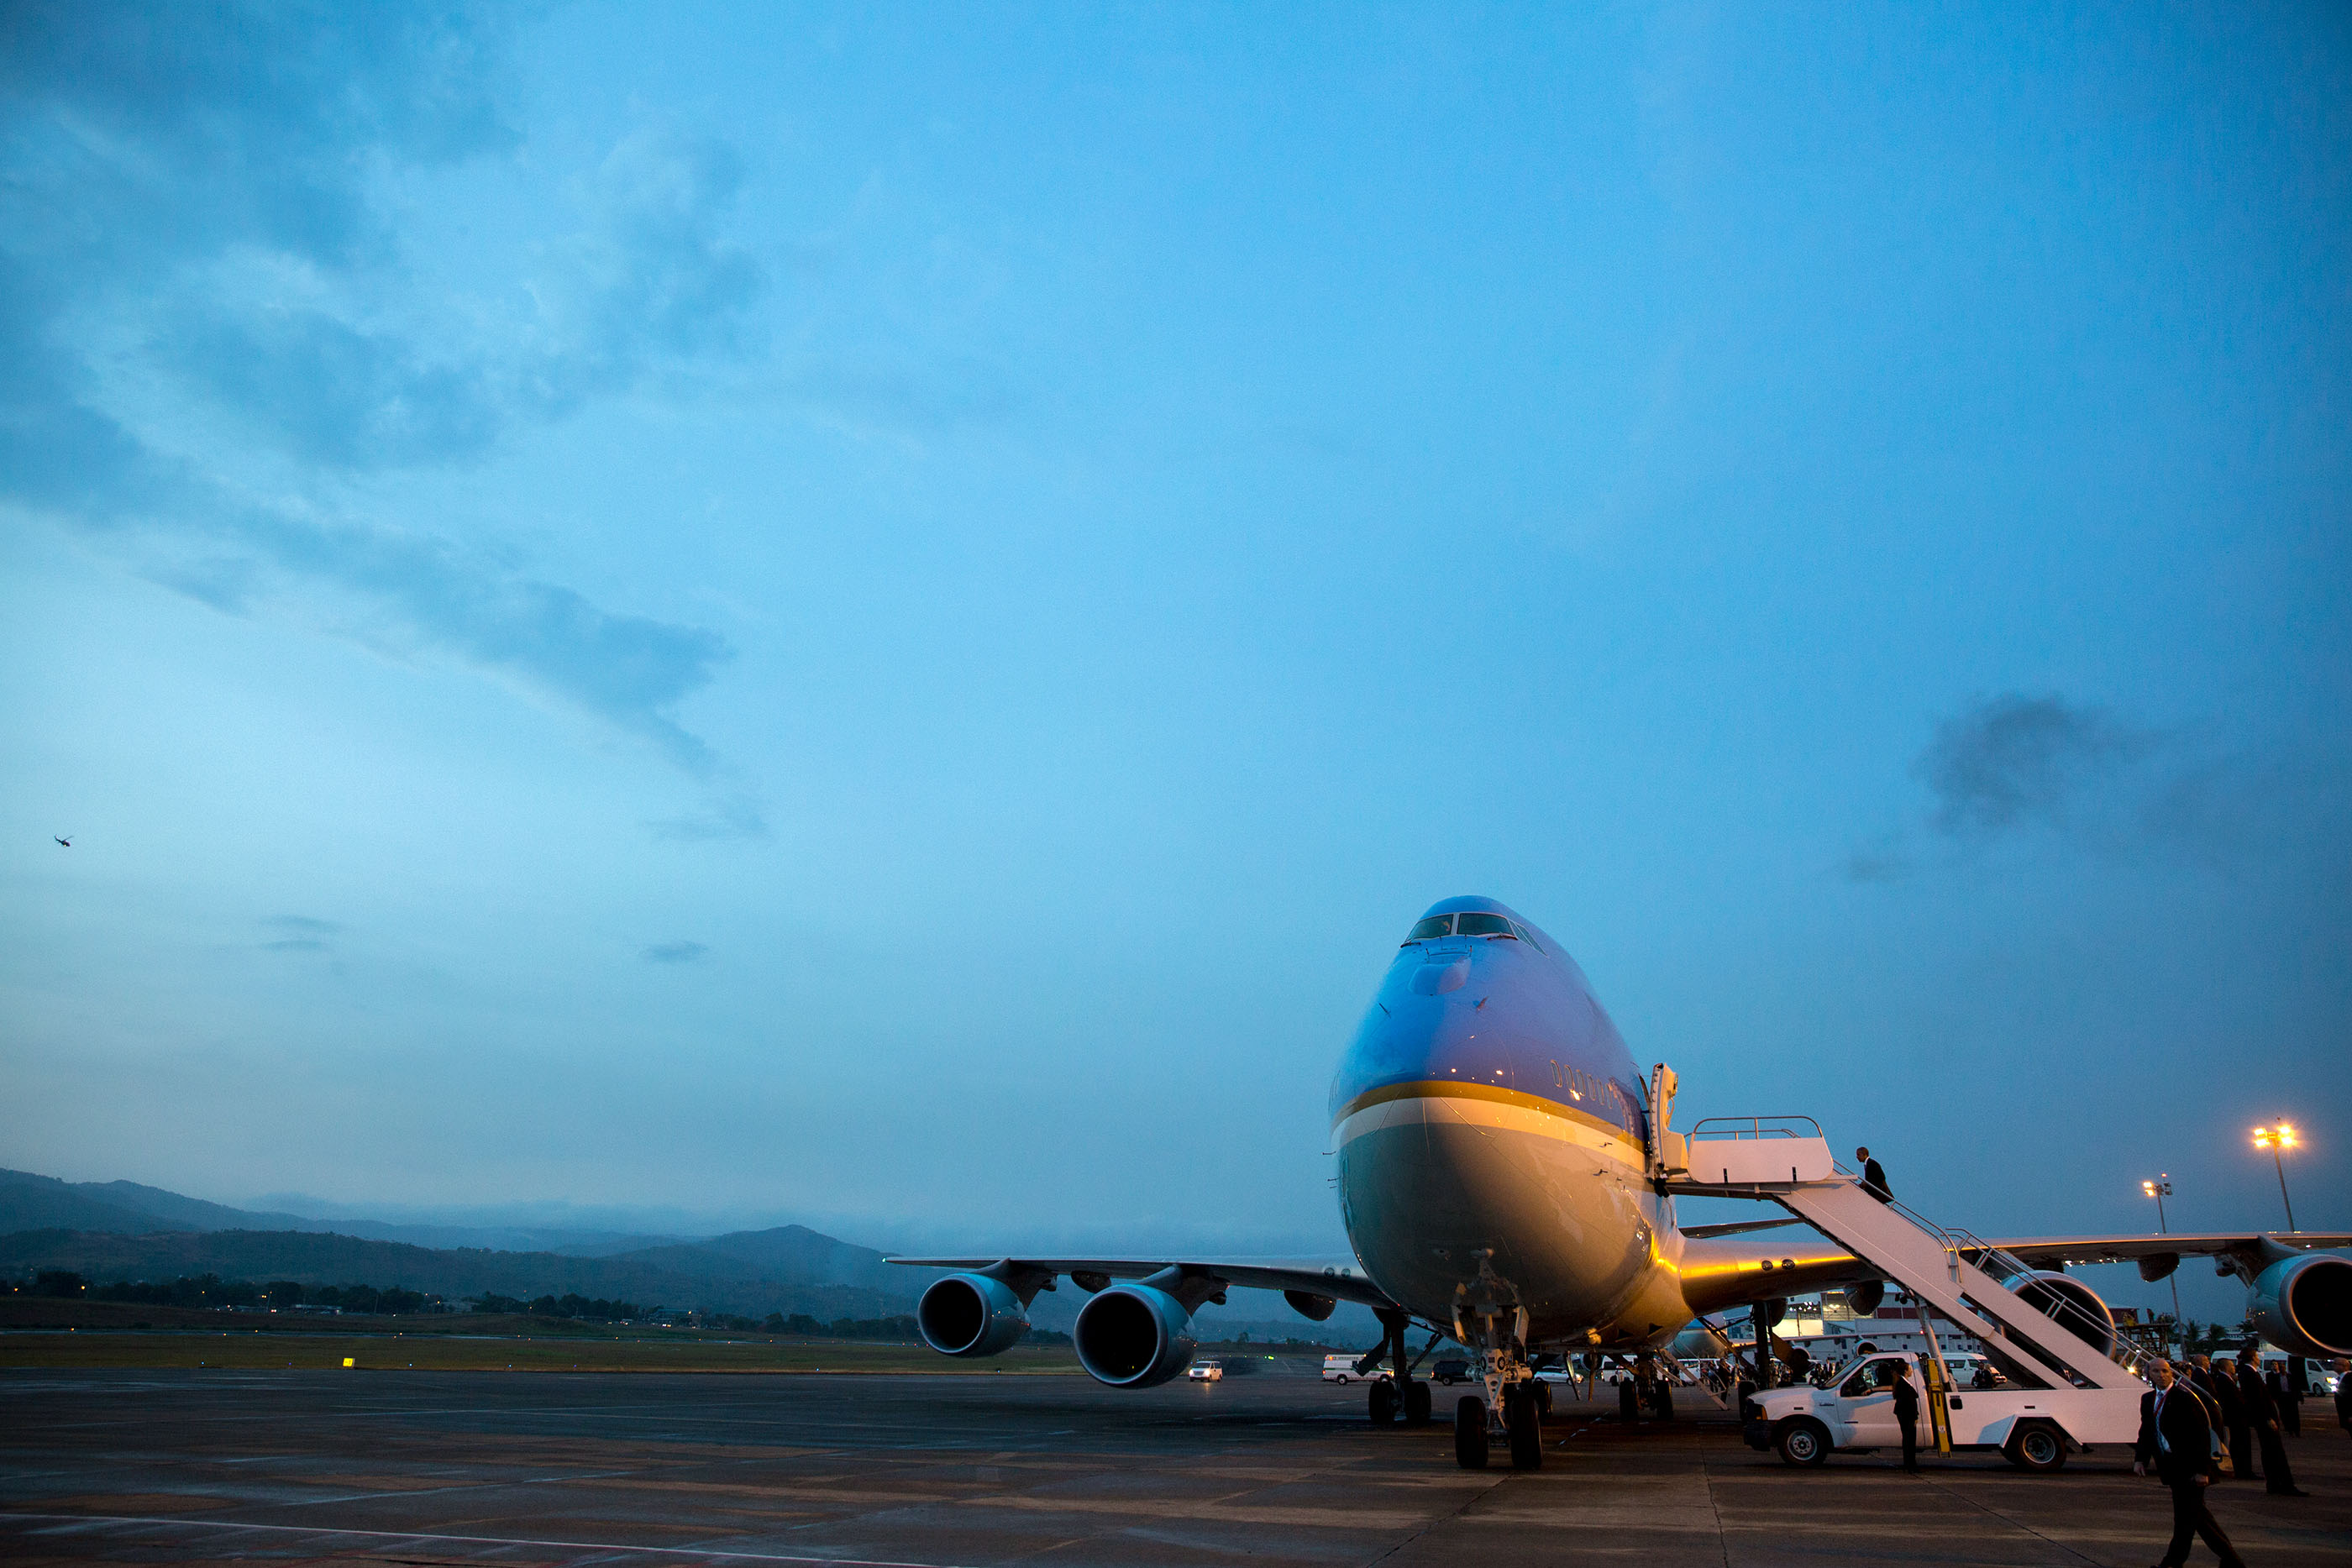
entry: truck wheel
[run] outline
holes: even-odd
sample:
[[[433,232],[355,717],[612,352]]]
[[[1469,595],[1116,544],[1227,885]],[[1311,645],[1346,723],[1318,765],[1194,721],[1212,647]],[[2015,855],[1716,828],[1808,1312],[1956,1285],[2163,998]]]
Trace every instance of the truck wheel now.
[[[1457,1460],[1460,1467],[1466,1469],[1484,1469],[1487,1468],[1489,1452],[1486,1414],[1483,1400],[1475,1396],[1465,1396],[1457,1404],[1454,1437]]]
[[[1825,1462],[1831,1448],[1825,1430],[1816,1423],[1808,1419],[1791,1417],[1781,1422],[1776,1436],[1776,1447],[1785,1464],[1800,1467],[1819,1466]]]
[[[2034,1473],[2054,1473],[2063,1467],[2066,1458],[2064,1439],[2054,1427],[2038,1422],[2020,1427],[2002,1450],[2005,1458],[2017,1468]]]

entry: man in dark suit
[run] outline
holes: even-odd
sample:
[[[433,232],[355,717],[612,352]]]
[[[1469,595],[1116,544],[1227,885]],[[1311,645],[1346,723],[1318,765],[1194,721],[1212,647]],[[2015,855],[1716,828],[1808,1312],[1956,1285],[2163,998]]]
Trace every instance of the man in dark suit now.
[[[1903,1467],[1907,1472],[1917,1473],[1919,1469],[1916,1458],[1916,1425],[1919,1409],[1919,1392],[1900,1362],[1882,1364],[1895,1368],[1891,1392],[1894,1412],[1901,1431],[1903,1449]]]
[[[2252,1346],[2240,1350],[2236,1362],[2238,1387],[2246,1417],[2261,1450],[2265,1490],[2273,1495],[2298,1497],[2310,1495],[2296,1486],[2284,1451],[2276,1405],[2263,1377],[2256,1351]]]
[[[2207,1354],[2193,1355],[2190,1380],[2207,1395],[2219,1415],[2217,1428],[2224,1437],[2231,1463],[2230,1473],[2238,1479],[2258,1479],[2252,1463],[2252,1435],[2246,1422],[2234,1375],[2227,1364],[2216,1369]]]
[[[2211,1426],[2202,1402],[2179,1382],[2170,1363],[2159,1359],[2150,1364],[2149,1375],[2156,1385],[2141,1401],[2140,1427],[2135,1448],[2134,1474],[2156,1474],[2172,1492],[2173,1534],[2158,1568],[2182,1568],[2194,1540],[2201,1538],[2225,1566],[2243,1563],[2207,1507],[2205,1489],[2210,1478]]]
[[[1883,1167],[1871,1155],[1867,1146],[1856,1148],[1856,1158],[1862,1162],[1863,1186],[1869,1194],[1882,1202],[1891,1202],[1891,1189],[1888,1186]]]
[[[2266,1385],[2272,1395],[2285,1436],[2300,1437],[2300,1404],[2305,1389],[2299,1386],[2297,1375],[2291,1375],[2287,1368],[2274,1365],[2266,1375]],[[2302,1358],[2294,1357],[2289,1364],[2296,1375],[2302,1372]]]

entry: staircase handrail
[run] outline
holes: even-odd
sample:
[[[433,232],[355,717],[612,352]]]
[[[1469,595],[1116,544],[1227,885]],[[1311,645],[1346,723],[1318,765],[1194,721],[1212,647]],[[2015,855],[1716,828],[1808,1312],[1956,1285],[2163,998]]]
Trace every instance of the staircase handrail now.
[[[1708,1117],[1694,1124],[1686,1135],[1692,1142],[1771,1138],[1824,1138],[1820,1125],[1812,1117],[1798,1115]],[[1798,1131],[1799,1123],[1811,1131]]]
[[[1938,1241],[1954,1260],[1985,1274],[2012,1296],[2018,1295],[2006,1282],[2011,1279],[2036,1272],[2020,1259],[1990,1244],[1964,1228],[1948,1228],[1873,1187],[1872,1196],[1899,1212]],[[2053,1291],[2044,1292],[2051,1305],[2026,1304],[2085,1343],[2096,1347],[2105,1337],[2106,1358],[2131,1372],[2137,1374],[2147,1357],[2109,1322],[2103,1322],[2067,1297]],[[1865,1187],[1861,1176],[1833,1158],[1833,1168]],[[2000,1271],[1985,1265],[1989,1259]]]

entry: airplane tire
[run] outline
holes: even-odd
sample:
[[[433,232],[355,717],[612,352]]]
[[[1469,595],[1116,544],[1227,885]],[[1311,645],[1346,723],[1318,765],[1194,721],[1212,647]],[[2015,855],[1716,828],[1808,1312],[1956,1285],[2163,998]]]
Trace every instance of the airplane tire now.
[[[1639,1402],[1638,1392],[1631,1377],[1618,1384],[1619,1416],[1622,1421],[1629,1425],[1633,1424],[1639,1417]]]
[[[1657,1386],[1654,1406],[1654,1412],[1658,1418],[1664,1421],[1674,1420],[1674,1402],[1671,1387],[1662,1382]]]
[[[1552,1413],[1553,1396],[1549,1384],[1538,1381],[1531,1385],[1534,1397],[1538,1414],[1547,1416]]]
[[[1369,1410],[1370,1422],[1376,1426],[1387,1426],[1394,1421],[1398,1412],[1399,1397],[1394,1385],[1385,1379],[1373,1383],[1369,1394]]]
[[[1465,1396],[1457,1403],[1454,1437],[1457,1463],[1465,1469],[1481,1470],[1487,1468],[1489,1457],[1486,1412],[1483,1400],[1475,1396]]]
[[[1403,1416],[1408,1426],[1424,1427],[1432,1423],[1432,1395],[1427,1382],[1416,1381],[1406,1385],[1403,1392]]]
[[[1532,1393],[1524,1391],[1506,1401],[1506,1417],[1512,1467],[1519,1470],[1535,1470],[1541,1466],[1541,1439],[1540,1416]]]

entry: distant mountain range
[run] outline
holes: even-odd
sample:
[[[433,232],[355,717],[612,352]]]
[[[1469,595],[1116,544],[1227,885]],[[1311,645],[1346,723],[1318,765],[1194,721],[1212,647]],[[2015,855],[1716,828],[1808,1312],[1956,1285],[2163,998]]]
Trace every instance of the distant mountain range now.
[[[910,1312],[921,1291],[939,1272],[889,1266],[883,1254],[795,1224],[698,1239],[555,1228],[412,1225],[236,1208],[131,1182],[73,1183],[29,1173],[0,1169],[0,1273],[22,1277],[43,1269],[70,1269],[99,1283],[215,1273],[226,1279],[404,1288],[457,1300],[489,1292],[525,1299],[566,1294],[749,1315],[806,1312],[824,1321]],[[1287,1315],[1273,1298],[1239,1291],[1232,1309],[1205,1308],[1198,1326],[1203,1335],[1248,1332],[1258,1338],[1321,1333],[1370,1342],[1377,1333],[1370,1313],[1351,1306],[1320,1327]],[[1066,1285],[1034,1301],[1031,1318],[1040,1328],[1067,1331],[1086,1296]]]
[[[243,1210],[126,1181],[73,1184],[30,1173],[0,1170],[0,1270],[19,1274],[41,1269],[70,1269],[100,1281],[215,1273],[226,1278],[394,1286],[457,1298],[490,1292],[525,1298],[568,1292],[657,1305],[754,1314],[807,1312],[824,1320],[907,1312],[934,1272],[894,1268],[879,1253],[795,1225],[696,1240],[603,1234],[406,1226]]]

